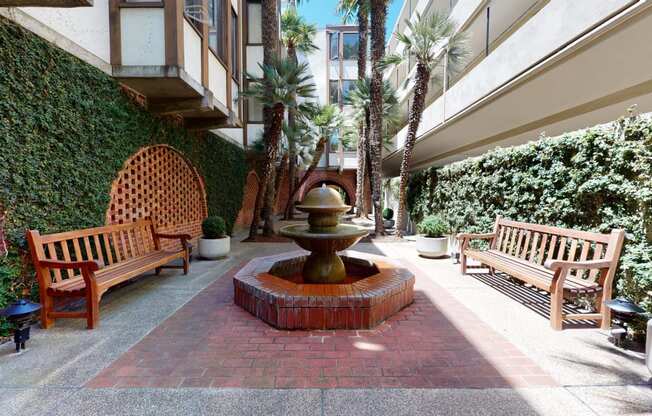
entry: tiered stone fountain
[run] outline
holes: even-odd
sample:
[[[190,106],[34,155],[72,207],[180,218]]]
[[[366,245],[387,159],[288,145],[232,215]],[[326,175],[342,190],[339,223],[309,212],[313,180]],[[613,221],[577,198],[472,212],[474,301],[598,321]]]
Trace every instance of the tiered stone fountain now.
[[[296,208],[309,214],[308,224],[289,225],[281,228],[281,234],[292,239],[302,248],[309,252],[293,252],[253,259],[234,276],[235,303],[266,322],[278,328],[289,329],[364,329],[371,328],[411,303],[413,299],[414,276],[405,268],[398,267],[376,257],[356,253],[356,257],[340,256],[338,252],[347,249],[369,233],[364,228],[353,225],[339,223],[341,215],[350,209],[335,190],[323,186],[311,190]]]

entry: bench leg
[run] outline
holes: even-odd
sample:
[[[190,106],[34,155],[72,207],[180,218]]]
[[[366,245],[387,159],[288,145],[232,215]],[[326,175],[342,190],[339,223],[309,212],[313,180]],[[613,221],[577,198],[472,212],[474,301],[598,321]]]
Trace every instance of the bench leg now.
[[[99,306],[100,300],[98,296],[89,290],[86,296],[87,325],[87,329],[95,329],[99,324]]]
[[[156,276],[160,275],[162,269],[161,267],[157,267],[156,269],[155,267],[155,274]]]
[[[563,324],[563,309],[562,311],[564,301],[563,297],[563,293],[561,291],[558,293],[551,293],[551,302],[550,323],[551,327],[555,330],[562,330]]]
[[[54,319],[49,317],[49,313],[54,309],[54,299],[47,295],[41,296],[42,308],[40,313],[41,315],[41,325],[43,329],[47,329],[52,327],[56,321]]]
[[[611,299],[611,295],[610,291],[604,291],[603,295],[596,298],[595,306],[597,311],[602,315],[601,323],[600,327],[604,330],[608,330],[611,326],[611,310],[604,305],[604,301],[605,302]]]
[[[467,258],[463,251],[462,253],[460,253],[461,272],[463,275],[467,274]]]
[[[187,252],[183,260],[183,265],[184,275],[187,275],[189,271],[189,257]]]

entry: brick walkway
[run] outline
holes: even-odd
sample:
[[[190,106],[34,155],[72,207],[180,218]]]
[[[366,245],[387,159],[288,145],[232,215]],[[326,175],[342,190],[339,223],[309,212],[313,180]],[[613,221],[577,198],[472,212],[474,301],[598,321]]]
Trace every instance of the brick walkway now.
[[[493,331],[413,265],[402,262],[416,275],[415,302],[372,331],[280,331],[268,326],[233,304],[232,277],[241,266],[237,267],[208,287],[87,384],[88,387],[216,387],[283,388],[366,388],[389,387],[418,388],[470,388],[556,386],[555,381],[505,339]]]

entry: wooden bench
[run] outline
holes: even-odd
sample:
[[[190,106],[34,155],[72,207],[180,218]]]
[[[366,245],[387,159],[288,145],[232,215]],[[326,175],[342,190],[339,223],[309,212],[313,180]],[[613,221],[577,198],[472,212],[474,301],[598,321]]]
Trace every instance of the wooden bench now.
[[[462,233],[457,236],[460,243],[462,273],[466,274],[469,267],[488,267],[491,274],[498,270],[524,282],[551,293],[551,303],[550,324],[556,330],[561,330],[563,319],[599,320],[603,329],[609,328],[611,323],[610,310],[603,306],[604,302],[611,299],[613,279],[617,268],[624,238],[624,230],[613,230],[609,235],[512,221],[497,217],[493,233],[483,234],[474,234]],[[570,299],[579,295],[594,295],[596,313],[582,313],[564,314],[562,310],[564,299]],[[485,250],[473,249],[469,245],[472,240],[487,240],[489,248]],[[467,266],[467,258],[472,258],[481,262],[481,266]]]
[[[187,242],[191,237],[185,234],[165,234],[157,233],[151,220],[139,220],[133,223],[100,227],[46,235],[41,235],[35,230],[28,231],[27,236],[34,266],[38,277],[41,306],[41,322],[44,329],[53,326],[55,318],[86,318],[89,330],[95,328],[99,322],[99,303],[103,294],[110,288],[150,270],[155,270],[158,276],[162,268],[182,268],[187,275],[189,264],[189,252],[187,248]],[[86,298],[86,310],[81,312],[56,311],[54,302],[55,298]],[[166,251],[160,248],[160,239],[177,239],[181,242],[177,250]],[[175,259],[183,259],[183,266],[167,265]]]

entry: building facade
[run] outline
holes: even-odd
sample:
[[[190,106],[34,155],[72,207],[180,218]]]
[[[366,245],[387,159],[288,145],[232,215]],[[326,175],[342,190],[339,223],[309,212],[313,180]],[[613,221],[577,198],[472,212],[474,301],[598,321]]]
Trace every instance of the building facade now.
[[[393,32],[410,33],[404,21],[439,10],[448,14],[458,30],[469,33],[470,59],[460,72],[429,92],[413,158],[412,169],[444,164],[479,154],[493,147],[519,144],[535,139],[544,133],[551,136],[620,118],[634,104],[640,113],[652,111],[652,55],[644,53],[652,33],[652,2],[643,0],[575,0],[406,0]],[[387,72],[386,76],[398,90],[405,121],[413,86],[400,87],[404,79],[415,67],[411,62]],[[403,143],[407,130],[405,122],[394,138],[395,149],[384,155],[383,169],[386,176],[395,176],[399,174]],[[388,44],[388,52],[400,52],[399,44],[393,35]]]

